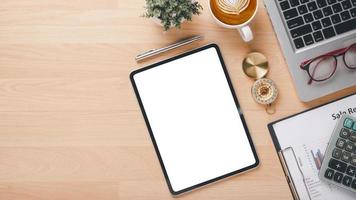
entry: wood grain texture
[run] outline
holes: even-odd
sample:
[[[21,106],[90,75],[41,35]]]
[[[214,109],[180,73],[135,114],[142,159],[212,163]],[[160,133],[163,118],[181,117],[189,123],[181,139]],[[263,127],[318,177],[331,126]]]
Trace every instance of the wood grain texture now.
[[[207,1],[200,1],[205,9],[202,14],[182,26],[180,30],[175,29],[165,32],[150,20],[142,18],[144,0],[30,0],[2,0],[0,6],[0,200],[85,199],[89,200],[140,199],[173,199],[169,193],[129,80],[129,73],[133,70],[154,62],[208,43],[217,43],[221,49],[236,92],[243,110],[261,161],[260,167],[254,171],[222,181],[180,197],[180,199],[291,199],[290,193],[266,126],[268,122],[275,120],[356,91],[354,87],[307,104],[299,101],[265,9],[261,5],[252,26],[256,38],[249,45],[243,42],[236,31],[217,27],[208,12]],[[271,68],[268,76],[276,81],[280,91],[280,96],[277,102],[277,114],[267,116],[263,107],[255,103],[250,96],[250,88],[253,82],[242,74],[241,63],[243,58],[249,51],[260,51],[268,57]],[[135,64],[134,56],[140,52],[169,44],[181,38],[197,34],[204,35],[204,40],[151,60],[142,64]]]

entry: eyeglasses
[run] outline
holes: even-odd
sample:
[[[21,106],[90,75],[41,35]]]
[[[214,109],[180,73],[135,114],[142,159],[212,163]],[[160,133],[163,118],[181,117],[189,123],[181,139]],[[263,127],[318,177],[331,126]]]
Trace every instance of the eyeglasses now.
[[[304,62],[300,65],[301,69],[306,70],[310,78],[310,79],[307,84],[311,84],[313,81],[320,82],[325,81],[329,79],[334,75],[337,68],[337,57],[342,56],[342,59],[345,65],[348,69],[355,70],[356,68],[356,43],[355,43],[350,46],[346,48],[339,49],[312,59]]]

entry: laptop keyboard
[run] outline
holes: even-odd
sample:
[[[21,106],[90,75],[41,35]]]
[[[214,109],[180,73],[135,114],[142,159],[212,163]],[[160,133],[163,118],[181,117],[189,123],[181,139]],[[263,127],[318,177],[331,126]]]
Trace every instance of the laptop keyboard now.
[[[278,0],[278,2],[282,11],[287,27],[296,49],[302,48],[322,41],[353,30],[356,29],[356,0]]]

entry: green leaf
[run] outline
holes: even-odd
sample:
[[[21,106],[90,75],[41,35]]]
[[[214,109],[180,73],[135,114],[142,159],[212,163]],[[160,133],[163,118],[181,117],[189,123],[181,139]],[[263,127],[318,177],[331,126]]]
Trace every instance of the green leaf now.
[[[146,0],[145,13],[142,15],[147,18],[156,18],[160,19],[163,26],[166,31],[173,26],[180,28],[182,20],[187,20],[191,21],[193,15],[197,15],[201,14],[202,6],[198,2],[191,0]]]

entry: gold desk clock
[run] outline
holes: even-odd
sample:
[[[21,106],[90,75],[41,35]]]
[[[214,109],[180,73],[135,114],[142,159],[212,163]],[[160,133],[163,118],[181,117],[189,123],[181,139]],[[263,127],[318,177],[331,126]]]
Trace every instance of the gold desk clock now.
[[[257,52],[252,52],[247,55],[243,61],[242,65],[244,73],[249,77],[256,80],[253,85],[251,89],[251,93],[254,100],[258,103],[266,106],[266,111],[269,115],[275,113],[275,107],[271,105],[277,99],[278,95],[278,90],[275,84],[271,79],[265,78],[269,70],[268,62],[266,57],[262,54]]]

